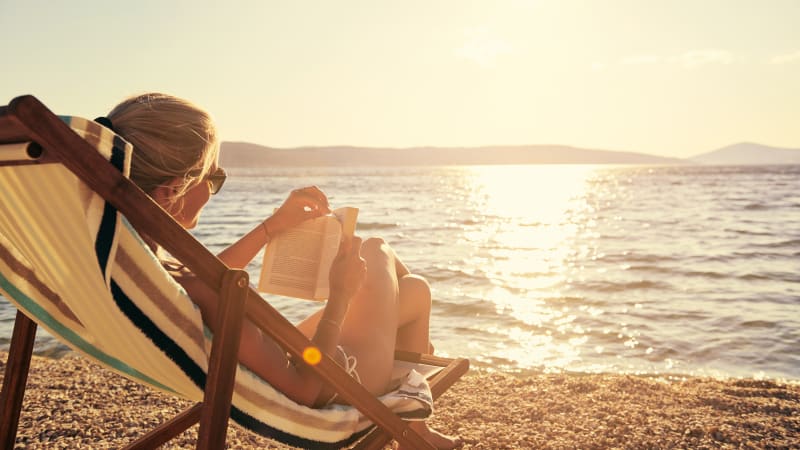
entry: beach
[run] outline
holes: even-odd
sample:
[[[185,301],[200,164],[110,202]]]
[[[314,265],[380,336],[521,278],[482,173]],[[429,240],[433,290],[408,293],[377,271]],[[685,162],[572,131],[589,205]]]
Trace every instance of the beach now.
[[[800,384],[764,380],[658,377],[609,374],[535,374],[522,377],[473,370],[438,400],[435,416],[429,421],[436,429],[463,437],[464,449],[609,449],[708,448],[783,449],[800,448]],[[190,404],[134,383],[78,356],[69,355],[59,359],[33,357],[17,438],[17,448],[41,449],[60,448],[120,448]],[[284,449],[289,448],[246,431],[232,424],[228,433],[228,448]],[[197,430],[195,425],[163,448],[193,448]],[[3,374],[7,353],[0,353]]]

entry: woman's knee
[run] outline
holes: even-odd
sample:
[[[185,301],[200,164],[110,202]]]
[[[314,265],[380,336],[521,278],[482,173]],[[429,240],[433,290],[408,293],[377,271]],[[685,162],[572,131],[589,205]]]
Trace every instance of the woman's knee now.
[[[367,277],[362,289],[370,291],[377,290],[382,293],[384,289],[390,289],[391,293],[390,298],[396,301],[398,296],[398,283],[394,269],[394,262],[393,255],[388,245],[380,238],[370,238],[363,241],[360,252],[362,257],[366,262],[367,268]]]
[[[422,308],[429,311],[431,307],[432,297],[430,285],[424,277],[414,274],[408,274],[399,279],[399,285],[401,300],[409,301],[413,302],[416,308]]]
[[[382,253],[386,253],[388,249],[384,248],[386,244],[383,238],[377,237],[371,237],[362,241],[361,251],[363,256],[366,253],[376,253],[374,252]]]
[[[371,265],[381,264],[385,264],[388,266],[389,261],[393,262],[393,254],[390,247],[385,242],[382,238],[376,237],[371,237],[362,242],[360,253],[363,258],[367,261],[368,267]]]

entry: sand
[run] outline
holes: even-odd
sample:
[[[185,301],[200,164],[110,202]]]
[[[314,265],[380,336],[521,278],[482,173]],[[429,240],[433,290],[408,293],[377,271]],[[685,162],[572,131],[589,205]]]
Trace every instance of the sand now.
[[[437,411],[430,423],[442,431],[461,435],[465,449],[649,449],[672,448],[702,449],[721,448],[800,448],[800,385],[748,379],[664,378],[600,374],[541,374],[525,377],[472,371],[437,402]],[[131,382],[77,356],[69,356],[58,360],[34,357],[17,438],[17,448],[119,448],[189,404]],[[233,426],[229,428],[228,443],[230,448],[282,449],[286,447]],[[197,430],[194,426],[164,448],[192,448]],[[6,354],[0,352],[1,370],[5,369]]]

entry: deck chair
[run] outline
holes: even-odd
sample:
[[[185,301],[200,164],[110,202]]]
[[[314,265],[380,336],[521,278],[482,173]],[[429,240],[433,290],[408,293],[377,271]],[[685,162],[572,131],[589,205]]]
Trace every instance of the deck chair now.
[[[197,449],[224,448],[229,418],[252,431],[293,446],[305,448],[339,448],[357,443],[357,449],[377,449],[393,439],[413,449],[434,448],[408,425],[408,420],[422,420],[431,414],[432,402],[468,370],[469,361],[397,352],[398,388],[376,399],[326,355],[311,369],[350,405],[334,405],[316,410],[296,404],[237,362],[238,343],[243,317],[250,319],[296,359],[313,344],[249,286],[247,272],[228,268],[127,178],[132,145],[99,124],[76,117],[56,116],[33,96],[21,96],[0,110],[0,292],[18,309],[0,396],[0,448],[13,448],[37,326],[41,326],[77,352],[132,380],[192,401],[193,405],[127,446],[133,449],[158,447],[199,422]],[[221,295],[218,322],[214,333],[204,326],[198,309],[143,242],[138,232],[145,233]]]

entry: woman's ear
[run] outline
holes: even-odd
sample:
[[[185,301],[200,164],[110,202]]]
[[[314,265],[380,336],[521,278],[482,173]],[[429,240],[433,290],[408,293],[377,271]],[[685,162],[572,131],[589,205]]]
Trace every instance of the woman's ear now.
[[[182,180],[177,178],[174,178],[154,188],[150,195],[159,205],[167,211],[170,212],[174,207]]]

